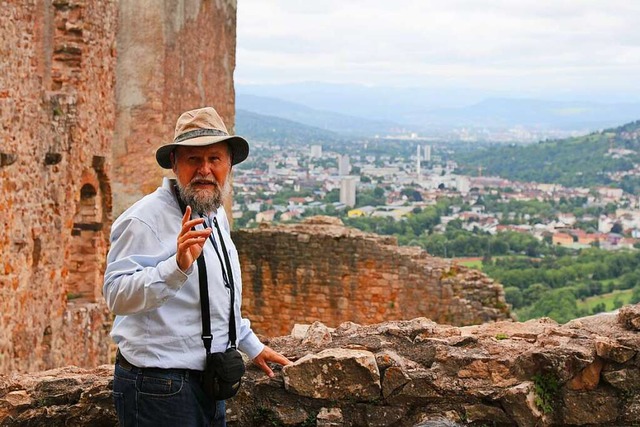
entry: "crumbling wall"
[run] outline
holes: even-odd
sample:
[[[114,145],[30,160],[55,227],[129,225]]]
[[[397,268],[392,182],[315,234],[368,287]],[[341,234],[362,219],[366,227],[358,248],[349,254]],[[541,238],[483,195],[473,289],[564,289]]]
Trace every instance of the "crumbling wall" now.
[[[319,323],[296,327],[292,335],[271,340],[268,344],[294,361],[292,365],[276,370],[276,378],[270,379],[250,363],[239,394],[227,402],[228,426],[364,426],[368,427],[453,426],[633,426],[640,418],[640,306],[626,306],[617,314],[602,314],[560,325],[549,319],[532,320],[524,323],[500,322],[462,328],[439,325],[425,318],[363,326],[347,322],[332,330]],[[104,366],[90,371],[67,368],[27,375],[0,376],[0,425],[44,425],[110,426],[117,424],[110,394],[112,367]]]
[[[156,163],[154,153],[156,148],[173,139],[174,126],[179,115],[184,111],[205,106],[214,106],[229,129],[233,133],[235,112],[235,95],[233,83],[233,72],[235,68],[236,24],[236,0],[205,1],[201,0],[121,0],[119,10],[118,54],[115,139],[113,148],[114,182],[114,215],[118,215],[140,198],[156,189],[160,185],[163,172]]]
[[[32,0],[23,2],[4,2],[0,14],[0,122],[2,128],[0,148],[0,254],[0,372],[39,370],[72,363],[91,367],[107,361],[109,338],[105,335],[109,317],[100,298],[101,273],[107,248],[107,233],[111,220],[111,186],[108,160],[110,153],[114,116],[115,39],[117,8],[116,0],[94,1],[70,0]],[[90,222],[84,220],[81,213],[92,211]]]
[[[271,226],[237,231],[233,236],[240,258],[243,283],[243,313],[251,319],[254,330],[265,335],[278,336],[287,333],[295,323],[311,323],[319,320],[331,327],[346,321],[368,324],[425,316],[438,322],[456,325],[467,325],[506,319],[510,316],[502,286],[478,271],[456,265],[449,260],[433,257],[418,248],[399,247],[394,238],[365,233],[344,226],[338,218],[315,217],[299,224]]]
[[[101,290],[111,219],[134,201],[155,189],[160,183],[161,170],[154,161],[154,150],[173,135],[173,123],[182,110],[213,104],[233,130],[236,0],[165,0],[161,2],[133,0],[30,0],[21,2],[4,2],[0,11],[0,140],[0,250],[3,256],[0,266],[0,372],[39,370],[63,365],[93,366],[110,360],[110,316],[103,301]]]

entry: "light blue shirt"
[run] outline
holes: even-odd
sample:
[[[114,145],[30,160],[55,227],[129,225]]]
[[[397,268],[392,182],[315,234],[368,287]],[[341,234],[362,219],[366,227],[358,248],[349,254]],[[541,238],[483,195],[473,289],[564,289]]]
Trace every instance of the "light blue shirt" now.
[[[185,273],[179,269],[176,259],[177,237],[181,228],[182,214],[172,189],[172,181],[165,178],[161,187],[136,203],[117,218],[111,229],[111,245],[107,258],[103,292],[109,309],[116,315],[111,335],[125,358],[132,364],[139,367],[174,368],[204,370],[206,355],[201,337],[202,327],[198,272],[195,262]],[[212,352],[224,352],[229,344],[230,291],[224,285],[220,262],[211,241],[207,239],[204,248],[207,270],[212,336]],[[234,308],[239,349],[253,359],[263,350],[264,346],[251,329],[249,319],[241,319],[242,284],[238,253],[231,239],[229,224],[223,207],[205,217],[207,223],[213,227],[213,218],[217,217],[232,266],[235,291]],[[211,236],[215,239],[218,250],[223,251],[215,227]]]

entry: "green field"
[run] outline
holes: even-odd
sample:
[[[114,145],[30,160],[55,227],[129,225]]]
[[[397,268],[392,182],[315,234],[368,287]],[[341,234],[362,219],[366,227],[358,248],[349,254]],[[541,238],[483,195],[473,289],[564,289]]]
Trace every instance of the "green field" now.
[[[454,261],[459,265],[466,267],[475,269],[482,270],[483,265],[482,264],[482,260],[480,259],[475,259],[471,260],[464,258],[459,258],[455,259],[454,257]]]
[[[461,257],[457,258],[452,258],[453,261],[459,265],[466,267],[475,269],[482,270],[483,268],[482,258],[478,257]],[[530,258],[524,255],[505,255],[503,256],[496,256],[492,259],[507,258]]]
[[[587,309],[590,313],[593,308],[600,303],[604,303],[607,311],[611,311],[617,309],[615,302],[616,300],[621,301],[623,305],[630,303],[633,289],[628,290],[620,290],[597,296],[590,297],[583,300],[578,300],[577,305],[579,309]]]

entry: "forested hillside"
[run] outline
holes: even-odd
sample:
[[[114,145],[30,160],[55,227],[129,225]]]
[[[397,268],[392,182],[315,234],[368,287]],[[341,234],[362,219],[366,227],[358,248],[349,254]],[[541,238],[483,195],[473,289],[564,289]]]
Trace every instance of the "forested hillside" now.
[[[483,271],[505,286],[506,299],[512,305],[520,320],[548,316],[559,322],[565,322],[577,317],[593,314],[621,307],[625,303],[640,303],[640,251],[622,251],[614,252],[591,248],[572,255],[568,253],[561,256],[550,256],[542,258],[508,257],[485,261],[482,266]],[[592,305],[586,303],[589,298],[597,302]]]
[[[497,144],[474,152],[462,153],[457,158],[460,165],[459,174],[475,175],[481,166],[484,175],[499,176],[511,180],[546,183],[557,183],[570,187],[585,187],[616,184],[629,192],[633,192],[640,187],[640,180],[635,176],[621,176],[617,173],[633,170],[634,164],[640,163],[640,120],[619,127],[592,133],[582,137],[540,142],[536,144],[520,146],[513,145],[507,146]]]

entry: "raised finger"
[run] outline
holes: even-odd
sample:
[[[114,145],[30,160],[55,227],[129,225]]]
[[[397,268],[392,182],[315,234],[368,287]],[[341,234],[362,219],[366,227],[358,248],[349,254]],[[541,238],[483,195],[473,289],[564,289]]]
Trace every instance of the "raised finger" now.
[[[202,247],[203,247],[206,240],[206,237],[191,237],[193,238],[186,239],[180,242],[178,246],[179,250],[180,251],[184,251],[191,247],[191,246],[198,245]]]
[[[181,235],[186,233],[190,230],[197,225],[204,223],[204,219],[202,218],[198,218],[190,220],[189,220],[183,223],[181,231]]]
[[[185,212],[182,218],[182,225],[184,226],[186,222],[190,219],[191,215],[191,207],[189,206],[187,206],[185,210]]]
[[[178,242],[182,242],[192,238],[201,238],[206,239],[211,233],[211,229],[195,230],[188,229],[185,233],[181,233],[178,237]]]

